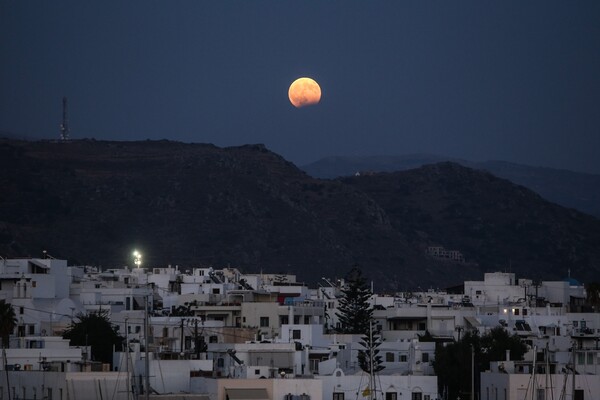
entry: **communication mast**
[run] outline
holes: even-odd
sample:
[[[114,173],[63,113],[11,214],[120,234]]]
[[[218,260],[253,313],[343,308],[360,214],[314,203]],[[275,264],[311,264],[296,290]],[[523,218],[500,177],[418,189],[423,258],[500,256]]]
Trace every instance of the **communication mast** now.
[[[62,101],[63,107],[62,119],[62,123],[60,125],[60,130],[61,140],[64,141],[68,141],[69,139],[69,133],[68,116],[68,112],[67,97],[65,96]]]

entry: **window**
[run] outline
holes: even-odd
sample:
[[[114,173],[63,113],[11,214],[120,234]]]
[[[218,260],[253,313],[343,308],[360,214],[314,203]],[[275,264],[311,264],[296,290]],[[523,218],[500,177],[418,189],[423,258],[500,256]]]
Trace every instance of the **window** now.
[[[32,281],[32,286],[34,289],[37,285],[36,281]]]
[[[255,369],[255,375],[260,375],[260,369]]]
[[[212,294],[220,294],[220,289],[218,288],[213,288],[212,290]]]
[[[519,315],[519,310],[520,309],[516,308],[514,310],[514,315]]]
[[[581,352],[577,353],[577,364],[579,365],[583,365],[585,362],[585,354],[586,353]]]
[[[219,368],[223,368],[224,366],[224,359],[222,358],[218,358],[217,361],[217,367]]]
[[[386,356],[385,361],[388,362],[393,362],[395,361],[394,357],[394,353],[390,352],[386,352]]]
[[[21,306],[19,309],[19,313],[22,314],[24,313],[24,307]]]
[[[314,374],[318,374],[318,370],[319,362],[322,360],[316,359],[309,359],[309,365],[310,371]],[[342,398],[343,400],[343,397]]]
[[[269,317],[260,317],[260,327],[269,327]]]
[[[407,355],[405,354],[401,354],[400,357],[400,362],[407,362]]]
[[[527,309],[523,309],[523,314],[522,312],[523,316],[526,316],[528,313]]]
[[[543,389],[537,389],[537,400],[545,400],[545,390]]]
[[[425,322],[422,322],[418,323],[418,330],[426,330],[426,324]]]
[[[397,392],[386,392],[385,395],[385,400],[397,400]]]
[[[35,325],[31,324],[33,325],[29,325],[29,335],[34,335],[35,331]]]
[[[293,339],[301,339],[301,330],[294,330],[292,331],[293,337]]]
[[[344,400],[344,393],[342,392],[334,392],[333,395],[332,400]]]
[[[422,400],[422,393],[420,392],[413,392],[411,396],[411,399],[414,400]]]
[[[209,336],[209,343],[218,343],[218,337],[215,335],[211,336]]]
[[[425,363],[429,362],[429,353],[422,353],[422,362]]]
[[[589,365],[593,365],[594,363],[594,353],[590,352],[588,352],[587,355],[587,364]]]

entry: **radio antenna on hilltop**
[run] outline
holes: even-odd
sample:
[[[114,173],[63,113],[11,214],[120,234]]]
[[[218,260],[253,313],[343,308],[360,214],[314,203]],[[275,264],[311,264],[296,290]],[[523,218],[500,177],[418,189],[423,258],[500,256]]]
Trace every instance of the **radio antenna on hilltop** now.
[[[69,135],[68,114],[67,101],[67,97],[65,96],[62,101],[63,107],[62,119],[62,123],[60,125],[60,130],[61,140],[64,141],[68,141],[69,139]]]

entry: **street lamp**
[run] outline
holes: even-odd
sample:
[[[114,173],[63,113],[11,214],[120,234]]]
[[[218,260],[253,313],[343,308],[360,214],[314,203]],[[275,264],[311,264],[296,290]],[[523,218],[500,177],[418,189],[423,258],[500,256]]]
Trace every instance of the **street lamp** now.
[[[141,266],[142,262],[142,255],[139,251],[135,250],[134,249],[133,255],[134,259],[134,263],[138,269]]]

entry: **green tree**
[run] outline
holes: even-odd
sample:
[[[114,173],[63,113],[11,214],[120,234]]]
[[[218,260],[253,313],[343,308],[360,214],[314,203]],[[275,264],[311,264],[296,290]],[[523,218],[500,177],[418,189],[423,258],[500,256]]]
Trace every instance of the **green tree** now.
[[[11,304],[6,302],[5,300],[0,300],[0,338],[2,342],[2,347],[5,348],[9,347],[9,341],[10,335],[14,329],[17,324],[17,320],[15,312]]]
[[[488,370],[491,361],[501,361],[506,359],[506,351],[509,350],[511,360],[520,360],[527,351],[527,347],[517,335],[511,335],[502,327],[496,327],[481,337],[479,350],[480,354],[479,358],[481,367]]]
[[[359,350],[358,355],[358,362],[361,369],[367,373],[375,373],[379,372],[385,368],[382,364],[382,356],[378,354],[380,351],[378,348],[382,342],[380,332],[371,326],[372,333],[362,337],[362,341],[360,343],[364,350]]]
[[[346,284],[342,291],[342,296],[339,301],[338,311],[335,315],[339,318],[340,326],[337,332],[349,334],[367,334],[369,330],[369,323],[372,321],[373,309],[369,303],[369,300],[372,294],[366,280],[362,275],[362,271],[358,266],[354,266],[346,277]]]
[[[453,399],[458,397],[465,398],[470,395],[471,379],[471,355],[474,350],[475,368],[475,389],[479,388],[479,372],[489,369],[490,362],[504,360],[506,356],[506,350],[510,350],[511,360],[521,360],[527,350],[526,346],[517,335],[510,335],[501,327],[497,327],[480,337],[477,332],[467,332],[460,341],[436,347],[434,366],[438,379],[440,393],[447,391],[448,398]]]
[[[101,310],[85,314],[81,314],[77,315],[77,322],[72,322],[68,328],[63,332],[63,338],[69,339],[71,345],[76,346],[91,346],[91,352],[92,360],[112,364],[113,350],[113,346],[121,346],[123,342],[124,338],[117,334],[117,327],[112,325],[109,319],[107,310]]]

